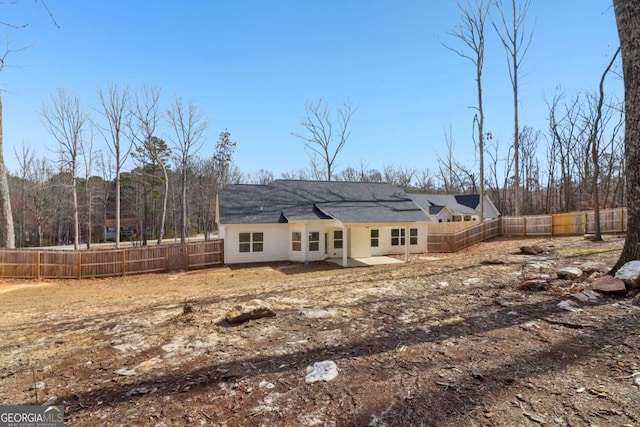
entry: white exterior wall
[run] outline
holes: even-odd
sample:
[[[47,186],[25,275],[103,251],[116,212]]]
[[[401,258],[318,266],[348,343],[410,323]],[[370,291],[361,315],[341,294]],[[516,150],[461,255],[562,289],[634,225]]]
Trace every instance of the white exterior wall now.
[[[290,223],[287,237],[288,245],[288,260],[297,262],[316,261],[320,261],[325,259],[329,256],[325,252],[325,242],[324,235],[328,230],[326,221],[310,221],[303,223]],[[309,242],[308,238],[311,232],[319,232],[319,251],[309,251]],[[292,251],[292,232],[300,232],[302,235],[302,246],[301,251]],[[332,236],[328,236],[329,243],[331,240]]]
[[[391,230],[395,228],[405,228],[405,225],[391,226],[385,224],[380,226],[372,225],[368,230],[368,236],[370,242],[370,229],[379,229],[379,247],[371,247],[371,256],[381,256],[393,254],[405,254],[405,246],[391,246]],[[410,253],[423,253],[427,252],[427,221],[413,223],[407,228],[411,229],[414,228],[418,230],[418,245],[410,245]],[[405,242],[409,245],[409,231],[406,231]]]
[[[219,227],[219,237],[225,240],[225,264],[261,262],[286,261],[300,262],[311,261],[321,261],[333,256],[333,232],[336,228],[336,222],[318,221],[311,221],[304,223],[237,225],[224,225]],[[347,227],[348,238],[343,235],[343,244],[348,244],[348,257],[360,257],[379,256],[405,253],[405,246],[391,246],[391,229],[396,228],[406,229],[405,225],[374,224],[372,225],[351,225]],[[240,232],[264,232],[263,252],[251,252],[243,253],[239,252],[239,236]],[[416,228],[418,232],[418,245],[410,245],[410,253],[422,253],[427,252],[427,242],[426,238],[428,221],[411,224],[408,228]],[[308,252],[309,245],[308,236],[309,232],[319,232],[319,251]],[[292,232],[300,232],[302,236],[302,251],[292,251]],[[379,247],[371,247],[371,229],[379,229]],[[327,241],[329,248],[326,252],[324,233],[328,233]],[[410,238],[408,229],[404,240],[409,244]]]
[[[253,225],[229,225],[220,227],[220,237],[224,239],[225,253],[225,264],[277,261],[287,260],[289,256],[290,237],[288,231],[289,227],[288,224],[257,224]],[[242,232],[264,232],[263,252],[239,252],[239,234]]]
[[[450,222],[452,221],[452,215],[450,211],[446,209],[443,209],[438,213],[437,218],[439,223],[441,219],[443,223]]]
[[[348,228],[350,250],[349,251],[349,256],[353,258],[363,258],[372,256],[372,250],[370,240],[370,228],[366,227],[354,227],[356,226]]]

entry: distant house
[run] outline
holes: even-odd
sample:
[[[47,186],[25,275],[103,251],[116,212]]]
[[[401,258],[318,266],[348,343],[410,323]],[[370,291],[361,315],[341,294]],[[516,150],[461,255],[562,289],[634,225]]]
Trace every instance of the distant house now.
[[[120,225],[120,237],[121,241],[132,240],[136,234],[137,230],[137,223],[136,219],[132,218],[121,218]],[[110,241],[115,242],[116,238],[116,219],[106,219],[104,229],[104,241]]]
[[[479,194],[463,195],[425,194],[409,194],[409,196],[429,217],[431,221],[440,222],[454,222],[479,221],[480,217],[480,198]],[[483,217],[487,220],[498,218],[500,214],[490,198],[485,195],[483,204],[484,208]]]
[[[411,253],[421,253],[427,250],[426,224],[430,219],[408,194],[396,187],[385,183],[364,183],[286,180],[277,180],[265,185],[228,185],[219,195],[216,215],[220,237],[224,239],[225,264],[273,261],[295,261],[302,262],[338,258],[346,267],[348,258],[361,258],[393,254],[405,254],[405,261]]]

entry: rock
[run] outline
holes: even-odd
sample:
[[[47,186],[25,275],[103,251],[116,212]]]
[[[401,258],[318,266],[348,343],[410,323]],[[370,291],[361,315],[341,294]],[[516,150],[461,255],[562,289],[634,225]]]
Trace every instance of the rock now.
[[[571,296],[579,301],[584,302],[597,302],[599,298],[602,298],[602,295],[597,292],[593,290],[585,290],[580,292],[572,294]]]
[[[621,280],[608,275],[606,275],[595,279],[592,283],[591,288],[595,291],[607,294],[622,294],[626,293],[626,288],[624,282]]]
[[[331,311],[325,309],[317,307],[313,307],[309,308],[301,308],[298,312],[308,318],[317,319],[332,317],[336,314]]]
[[[574,279],[579,277],[582,276],[583,272],[580,268],[574,267],[566,267],[559,269],[556,273],[559,279]]]
[[[38,381],[31,385],[30,390],[40,390],[45,388],[46,386],[46,384],[42,381]]]
[[[327,382],[332,380],[336,378],[338,374],[338,370],[337,366],[333,361],[327,360],[328,361],[316,362],[311,366],[307,367],[305,382],[307,383],[311,383],[319,381],[323,381]]]
[[[545,280],[533,279],[535,280],[528,280],[520,285],[520,289],[527,291],[538,292],[545,291],[551,288],[549,283]]]
[[[635,260],[626,263],[616,272],[615,277],[623,281],[628,287],[632,288],[636,288],[640,287],[640,260]]]
[[[523,246],[521,247],[520,248],[520,253],[527,255],[537,255],[539,252],[531,246]]]
[[[55,396],[50,396],[46,401],[41,404],[41,406],[52,406],[57,404],[58,398]]]
[[[590,274],[598,272],[603,273],[607,272],[609,267],[604,263],[600,262],[590,261],[588,261],[580,265],[580,269],[586,274]]]
[[[474,278],[469,278],[463,281],[462,284],[466,286],[476,285],[481,283],[481,279],[476,277],[472,277]]]
[[[557,304],[557,306],[564,310],[571,311],[575,311],[579,306],[577,303],[571,300],[564,300]]]
[[[122,368],[115,371],[113,372],[116,374],[122,376],[132,376],[136,375],[136,371],[132,369]]]
[[[532,245],[531,248],[537,253],[543,253],[544,251],[544,249],[538,245]]]
[[[151,390],[149,387],[137,387],[132,389],[127,392],[127,396],[135,396],[148,394]]]
[[[472,377],[479,380],[484,380],[484,376],[480,369],[476,368],[472,368],[471,373]]]
[[[274,384],[265,380],[262,380],[259,384],[259,388],[262,389],[272,389],[276,386]]]
[[[225,317],[228,322],[233,323],[241,323],[249,320],[253,320],[268,317],[274,317],[276,314],[269,304],[260,300],[255,299],[242,306],[237,306],[228,312]]]

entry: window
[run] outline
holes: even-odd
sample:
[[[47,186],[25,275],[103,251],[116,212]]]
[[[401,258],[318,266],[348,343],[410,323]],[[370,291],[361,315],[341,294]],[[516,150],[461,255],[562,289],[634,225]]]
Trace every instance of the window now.
[[[403,228],[399,229],[391,229],[391,245],[394,246],[404,246],[405,244],[405,230],[406,229]]]
[[[239,252],[243,253],[256,252],[263,252],[263,245],[264,237],[262,232],[254,232],[252,233],[246,232],[242,233],[239,233]]]
[[[253,252],[263,252],[263,245],[264,237],[262,232],[255,232],[257,233],[252,233],[253,241]]]
[[[334,230],[334,247],[335,249],[339,249],[343,248],[343,234],[342,230]]]
[[[370,231],[371,237],[371,247],[378,247],[379,245],[379,230],[377,229],[371,229],[371,233]]]
[[[411,245],[417,245],[418,243],[418,229],[416,228],[412,228],[409,230],[410,244]]]
[[[302,243],[302,233],[298,232],[292,232],[292,251],[301,251]]]
[[[320,237],[320,233],[318,232],[309,232],[309,250],[310,252],[315,251],[319,251]]]

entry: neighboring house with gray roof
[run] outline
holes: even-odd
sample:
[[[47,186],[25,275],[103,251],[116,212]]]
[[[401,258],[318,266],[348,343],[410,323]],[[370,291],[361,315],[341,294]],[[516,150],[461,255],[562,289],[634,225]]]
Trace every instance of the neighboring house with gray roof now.
[[[409,197],[429,216],[431,221],[440,222],[479,221],[480,215],[480,198],[478,194],[464,195],[428,194],[409,194]],[[484,219],[487,220],[498,218],[500,214],[490,198],[484,195]]]
[[[227,186],[220,193],[217,206],[217,218],[220,237],[224,239],[225,264],[253,262],[282,261],[317,261],[332,258],[342,258],[342,265],[347,265],[347,259],[404,253],[406,261],[410,253],[422,253],[427,251],[426,225],[431,219],[412,199],[407,193],[392,185],[384,183],[367,183],[284,180],[277,180],[265,185],[252,185],[240,184]]]

